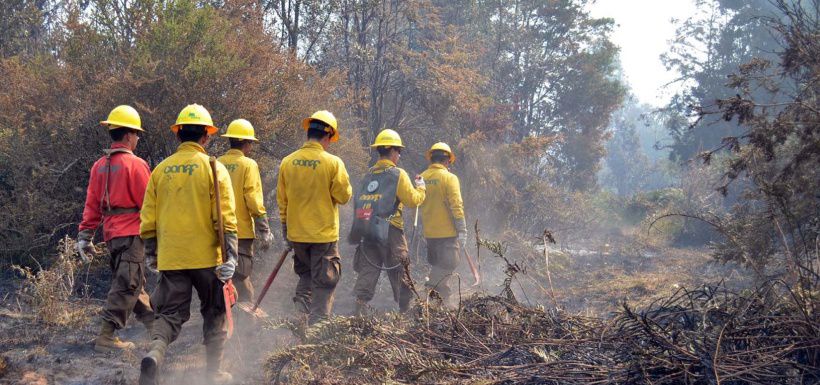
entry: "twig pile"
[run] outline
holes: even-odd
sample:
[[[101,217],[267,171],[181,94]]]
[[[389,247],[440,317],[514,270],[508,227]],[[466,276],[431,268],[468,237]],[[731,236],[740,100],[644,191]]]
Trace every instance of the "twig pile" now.
[[[775,282],[764,286],[756,292],[744,295],[733,294],[721,288],[707,287],[693,291],[680,290],[669,298],[638,314],[624,304],[623,310],[616,318],[617,330],[629,338],[625,346],[631,359],[630,371],[641,381],[656,383],[727,384],[814,384],[820,382],[820,320],[816,312],[818,303],[799,299],[788,289],[777,290],[781,283]]]
[[[669,298],[638,313],[627,305],[611,319],[589,318],[557,311],[521,306],[514,298],[490,296],[469,298],[455,310],[446,310],[436,306],[419,307],[411,319],[391,314],[377,317],[357,318],[337,317],[302,332],[303,344],[275,353],[268,359],[267,370],[271,381],[294,383],[400,383],[564,384],[820,384],[820,324],[816,306],[806,306],[807,301],[793,296],[777,284],[771,284],[758,291],[743,295],[731,293],[721,287],[707,287],[692,291],[682,289]]]

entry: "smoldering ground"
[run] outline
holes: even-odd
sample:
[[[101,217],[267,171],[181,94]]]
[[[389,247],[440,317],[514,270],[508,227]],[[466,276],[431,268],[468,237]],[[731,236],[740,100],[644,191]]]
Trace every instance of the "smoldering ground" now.
[[[463,255],[453,281],[454,297],[449,305],[455,308],[475,295],[499,295],[505,288],[509,262],[520,270],[510,279],[510,292],[521,304],[535,308],[559,307],[565,310],[607,317],[623,299],[640,304],[670,293],[682,286],[690,287],[717,280],[733,272],[733,267],[717,267],[703,250],[671,248],[661,240],[645,237],[646,231],[642,226],[627,226],[598,208],[586,205],[584,199],[563,199],[561,206],[529,203],[527,207],[510,206],[505,208],[521,216],[514,218],[499,214],[499,208],[482,208],[481,203],[497,193],[493,189],[466,191],[470,229],[469,251],[476,260],[482,279],[481,285],[472,287],[473,279]],[[136,382],[140,358],[149,348],[143,326],[133,320],[120,336],[137,344],[137,349],[122,355],[95,353],[92,348],[97,329],[97,315],[108,286],[107,256],[102,252],[91,266],[60,267],[77,261],[68,238],[59,252],[58,262],[46,270],[72,279],[63,283],[70,291],[58,301],[41,301],[36,298],[52,296],[45,290],[39,294],[30,287],[31,279],[24,279],[5,293],[0,315],[3,325],[2,340],[9,349],[2,354],[9,369],[0,380],[13,383],[128,384]],[[297,278],[289,259],[282,268],[261,306],[271,317],[267,320],[254,322],[235,307],[236,331],[226,345],[224,368],[233,374],[240,385],[269,382],[264,366],[269,355],[304,343],[299,329],[294,333],[287,327],[304,321],[293,307],[292,297]],[[203,381],[205,352],[201,340],[202,319],[198,312],[198,301],[194,294],[190,320],[185,324],[178,340],[170,345],[162,374],[164,384],[187,384]],[[355,305],[353,291],[356,275],[351,266],[356,248],[343,241],[349,229],[352,208],[348,205],[340,209],[342,240],[339,245],[342,259],[342,276],[335,295],[334,314],[342,316],[352,315]],[[404,212],[412,277],[421,302],[428,303],[424,287],[429,270],[422,230],[412,228],[415,210],[406,208]],[[381,314],[397,310],[386,275],[382,275],[374,300],[370,302],[374,313]],[[278,249],[256,255],[253,280],[258,292],[273,267]],[[498,242],[505,255],[501,258],[484,247],[475,249],[476,229],[480,238]],[[545,255],[542,226],[554,226],[557,244],[549,244]],[[478,183],[469,179],[477,177],[467,174],[464,183]],[[502,184],[498,189],[505,190],[516,186]],[[155,277],[148,276],[150,290]],[[65,314],[54,320],[47,316]]]

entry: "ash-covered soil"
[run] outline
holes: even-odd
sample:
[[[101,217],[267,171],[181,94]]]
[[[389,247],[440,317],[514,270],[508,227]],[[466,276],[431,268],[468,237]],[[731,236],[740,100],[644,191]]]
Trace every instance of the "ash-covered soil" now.
[[[0,384],[135,384],[139,374],[139,362],[149,343],[144,327],[132,318],[127,328],[120,332],[120,338],[136,343],[136,349],[122,354],[94,352],[93,344],[98,328],[98,315],[107,287],[107,261],[102,260],[77,271],[77,289],[67,309],[54,309],[67,313],[65,317],[46,323],[34,305],[24,279],[8,270],[0,286]],[[678,287],[718,281],[727,274],[727,268],[714,265],[703,250],[686,250],[668,249],[656,254],[629,256],[601,253],[555,257],[551,271],[557,301],[564,310],[604,316],[617,307],[620,300],[625,299],[639,303],[646,302]],[[269,320],[255,321],[234,307],[236,332],[227,345],[224,367],[234,375],[237,384],[266,383],[263,364],[270,354],[301,342],[290,330],[276,327],[284,319],[298,319],[291,302],[292,292],[297,280],[290,263],[286,263],[261,305],[270,315]],[[205,348],[201,343],[202,318],[198,313],[198,302],[194,296],[190,321],[185,324],[179,339],[170,346],[162,371],[164,384],[197,384],[203,382]],[[513,287],[521,303],[528,306],[551,306],[552,302],[546,291],[547,284],[543,277],[543,266],[537,266],[537,260],[511,251],[508,257],[530,267],[519,274]],[[466,263],[458,270],[463,298],[477,291],[498,295],[503,282],[503,267],[484,251],[480,261],[483,281],[480,287],[470,287],[472,280]],[[342,246],[343,276],[336,293],[334,312],[340,315],[351,315],[355,302],[352,291],[355,275],[351,268],[353,250]],[[377,312],[395,311],[387,279],[383,276],[375,299],[371,304]],[[276,253],[272,252],[256,261],[254,282],[258,293],[273,265]],[[414,277],[417,287],[421,291],[427,267],[422,251],[415,262]]]

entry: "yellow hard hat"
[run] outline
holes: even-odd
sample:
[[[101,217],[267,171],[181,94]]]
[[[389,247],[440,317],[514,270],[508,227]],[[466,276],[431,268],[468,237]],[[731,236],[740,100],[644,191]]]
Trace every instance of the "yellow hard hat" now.
[[[176,134],[181,125],[201,125],[207,127],[207,135],[214,135],[219,129],[213,125],[212,119],[209,113],[203,106],[196,104],[190,104],[181,110],[178,116],[175,124],[170,129]]]
[[[310,117],[303,120],[302,125],[303,128],[306,132],[309,128],[310,122],[314,120],[320,121],[328,125],[332,130],[332,134],[330,140],[332,142],[337,142],[339,138],[339,133],[337,125],[337,120],[334,115],[330,112],[326,110],[321,110],[316,112]]]
[[[110,112],[107,119],[99,123],[109,126],[107,127],[111,130],[123,127],[129,128],[140,131],[144,131],[141,127],[141,119],[137,111],[133,107],[126,105],[119,105]]]
[[[251,123],[244,119],[236,119],[229,124],[226,134],[220,136],[227,138],[242,139],[247,140],[258,141],[254,133],[254,129]]]
[[[449,145],[443,142],[438,142],[433,145],[426,153],[426,157],[428,161],[431,160],[432,155],[433,151],[439,150],[447,152],[449,155],[450,164],[454,163],[456,158]]]
[[[375,139],[374,143],[370,146],[371,148],[376,147],[386,146],[395,147],[404,147],[401,138],[397,132],[391,129],[384,129],[379,133]]]

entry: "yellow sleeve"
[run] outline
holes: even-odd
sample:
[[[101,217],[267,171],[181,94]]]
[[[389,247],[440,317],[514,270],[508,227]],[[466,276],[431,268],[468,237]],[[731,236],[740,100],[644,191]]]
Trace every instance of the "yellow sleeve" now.
[[[253,217],[261,217],[266,215],[266,210],[264,205],[263,192],[260,171],[256,162],[250,161],[245,169],[245,173],[243,191],[244,196],[242,198],[244,201],[249,213]]]
[[[344,205],[352,198],[352,187],[349,180],[349,177],[344,164],[341,160],[337,160],[337,169],[333,179],[331,182],[331,195],[334,202]]]
[[[156,200],[156,178],[153,172],[148,183],[144,197],[142,206],[140,210],[140,238],[145,239],[156,238],[156,221],[157,217],[156,212],[157,207]]]
[[[400,173],[397,188],[397,195],[401,203],[406,206],[412,208],[416,207],[422,204],[425,198],[426,193],[424,187],[414,188],[410,179],[405,170],[399,169]]]
[[[277,182],[277,200],[279,212],[280,220],[281,223],[286,223],[287,215],[287,210],[288,200],[286,190],[286,182],[284,174],[285,168],[284,158],[280,165]]]
[[[235,199],[231,182],[230,175],[224,165],[220,162],[216,162],[217,173],[217,177],[219,181],[219,189],[222,214],[223,228],[226,233],[237,233],[237,221],[235,209]]]
[[[448,182],[446,185],[446,195],[450,209],[454,219],[460,219],[465,218],[459,180],[457,176],[453,174],[448,178]]]

